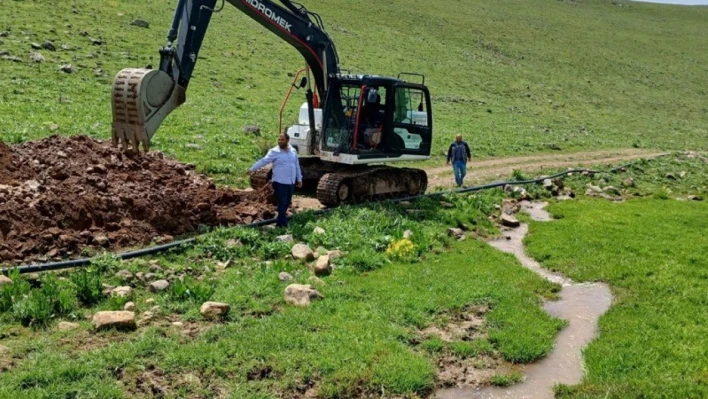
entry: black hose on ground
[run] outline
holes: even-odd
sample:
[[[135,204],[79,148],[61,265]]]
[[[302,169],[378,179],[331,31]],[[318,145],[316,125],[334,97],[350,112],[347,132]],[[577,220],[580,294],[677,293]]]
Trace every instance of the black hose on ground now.
[[[544,176],[533,179],[520,181],[504,181],[453,190],[442,191],[406,197],[385,200],[380,202],[394,202],[409,201],[421,198],[473,192],[510,185],[522,185],[538,183],[544,180],[565,176],[572,173],[610,173],[630,166],[639,161],[635,161],[604,171],[599,171],[587,169],[576,169],[568,170],[549,176]],[[88,266],[95,258],[83,258],[81,259],[71,260],[40,264],[27,265],[0,269],[1,274],[8,275],[11,271],[16,270],[21,274],[67,269]],[[193,237],[157,246],[116,254],[115,258],[124,260],[151,255],[191,244],[197,240]],[[241,226],[246,227],[260,227],[276,223],[276,219],[268,219]],[[337,208],[325,208],[313,212],[314,215],[321,215]]]

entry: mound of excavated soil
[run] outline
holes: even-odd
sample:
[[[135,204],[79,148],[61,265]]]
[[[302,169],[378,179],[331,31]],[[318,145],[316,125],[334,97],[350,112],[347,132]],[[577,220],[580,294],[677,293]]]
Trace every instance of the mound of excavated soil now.
[[[18,264],[22,262],[78,258],[86,247],[103,248],[111,250],[147,244],[154,240],[161,242],[170,241],[171,237],[195,231],[201,225],[213,226],[241,224],[273,217],[275,212],[265,199],[266,193],[237,191],[217,187],[207,178],[194,172],[192,167],[167,159],[159,152],[144,154],[126,154],[112,147],[110,142],[97,141],[85,136],[65,137],[53,136],[46,139],[9,147],[0,142],[0,263]]]

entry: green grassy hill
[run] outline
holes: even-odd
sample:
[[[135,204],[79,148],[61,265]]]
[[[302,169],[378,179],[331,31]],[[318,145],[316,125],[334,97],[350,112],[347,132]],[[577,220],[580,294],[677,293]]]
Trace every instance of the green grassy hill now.
[[[482,156],[634,146],[667,149],[708,149],[708,135],[705,99],[708,82],[708,56],[703,50],[708,32],[708,8],[671,6],[604,0],[550,1],[393,0],[384,2],[302,1],[313,11],[320,13],[338,47],[343,67],[356,72],[392,75],[404,70],[424,72],[434,97],[436,127],[435,158],[427,163],[442,162],[441,151],[458,131],[466,136],[476,157]],[[0,58],[0,140],[18,142],[58,133],[110,137],[110,90],[114,75],[122,68],[157,64],[159,47],[163,45],[176,0],[126,1],[51,0],[21,1],[0,0],[0,50],[22,59],[21,63]],[[225,183],[244,184],[243,169],[259,155],[259,140],[240,131],[244,124],[259,124],[270,141],[277,128],[277,113],[293,72],[304,64],[296,51],[228,4],[212,23],[184,106],[173,113],[158,132],[153,147],[198,165],[201,171],[212,173]],[[46,62],[30,63],[31,42],[41,44],[48,39],[55,44],[57,51],[39,50]],[[61,73],[58,66],[69,63],[79,70],[74,74]],[[151,22],[147,29],[129,24],[136,17]],[[290,124],[301,100],[290,102]],[[93,45],[91,38],[103,39],[104,44]]]

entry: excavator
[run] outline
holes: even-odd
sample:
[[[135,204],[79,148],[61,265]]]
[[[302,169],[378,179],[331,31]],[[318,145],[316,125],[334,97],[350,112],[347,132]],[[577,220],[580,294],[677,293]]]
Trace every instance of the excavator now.
[[[402,72],[396,78],[373,75],[354,74],[340,68],[339,57],[334,43],[326,32],[321,16],[290,0],[229,0],[196,0],[178,0],[166,45],[159,49],[160,60],[158,69],[132,68],[123,69],[115,77],[112,94],[112,143],[128,151],[148,151],[151,138],[168,114],[186,101],[186,94],[208,26],[214,13],[221,11],[227,2],[294,47],[305,58],[305,67],[296,74],[281,108],[281,130],[283,109],[293,89],[306,89],[305,101],[299,109],[298,122],[287,129],[291,145],[297,149],[305,186],[316,187],[316,196],[323,205],[332,206],[381,198],[422,194],[427,189],[427,176],[424,170],[387,166],[391,162],[424,160],[430,157],[433,125],[430,95],[423,74]],[[266,167],[251,175],[251,187],[258,188],[268,184],[272,174]],[[302,71],[305,75],[297,82]]]

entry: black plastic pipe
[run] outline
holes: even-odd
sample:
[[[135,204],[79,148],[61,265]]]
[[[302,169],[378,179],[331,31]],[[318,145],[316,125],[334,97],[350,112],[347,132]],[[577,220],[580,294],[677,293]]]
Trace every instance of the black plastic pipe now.
[[[413,196],[383,200],[374,202],[397,202],[414,200],[420,198],[473,192],[510,185],[522,185],[538,183],[546,179],[551,179],[567,175],[571,173],[579,173],[586,172],[595,174],[600,173],[610,173],[630,166],[640,161],[635,161],[604,171],[599,171],[587,169],[576,169],[568,170],[549,176],[538,177],[534,179],[519,181],[509,181],[495,182],[487,184],[454,190],[443,191]],[[7,275],[13,270],[17,270],[22,274],[81,267],[89,265],[94,258],[83,258],[81,259],[71,260],[40,264],[27,265],[0,269],[0,273]],[[170,243],[142,249],[120,253],[115,256],[115,258],[124,260],[161,253],[170,249],[176,248],[192,244],[196,239],[196,237],[175,241]],[[261,227],[267,225],[273,224],[277,221],[273,218],[242,225],[244,227]],[[316,215],[321,215],[337,208],[326,208],[312,212]]]

